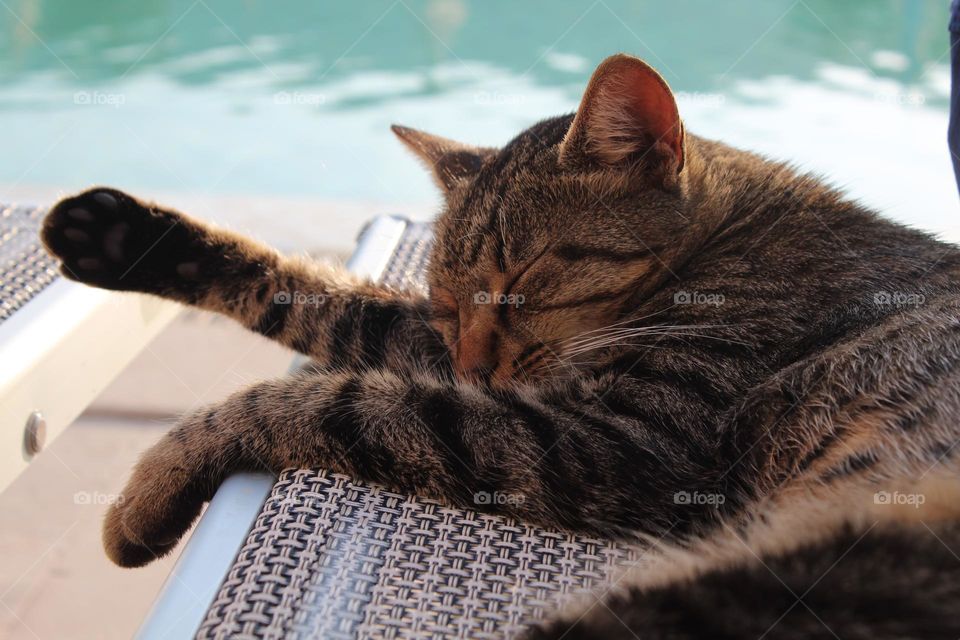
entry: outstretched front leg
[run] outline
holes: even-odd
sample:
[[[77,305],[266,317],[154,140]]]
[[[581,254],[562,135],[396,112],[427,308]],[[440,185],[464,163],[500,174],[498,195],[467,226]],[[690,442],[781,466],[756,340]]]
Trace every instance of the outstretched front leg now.
[[[280,470],[284,468],[319,467],[382,483],[397,491],[433,496],[457,505],[508,514],[543,524],[599,532],[640,530],[660,536],[709,519],[708,507],[675,500],[677,492],[705,487],[712,472],[697,461],[709,462],[698,442],[665,443],[655,429],[626,421],[608,411],[598,395],[606,392],[579,382],[551,392],[532,392],[495,395],[475,386],[453,384],[425,376],[403,379],[385,370],[325,374],[307,373],[257,385],[233,396],[224,403],[189,416],[146,453],[123,492],[123,500],[114,505],[105,520],[104,541],[108,556],[122,566],[142,565],[171,549],[227,475],[238,470]]]
[[[101,288],[149,293],[230,316],[247,327],[326,364],[348,367],[386,366],[395,370],[407,368],[413,363],[445,363],[445,350],[440,339],[425,321],[429,314],[427,301],[420,296],[388,290],[348,274],[342,269],[284,256],[270,248],[242,236],[210,226],[181,213],[150,204],[114,189],[96,188],[63,200],[53,207],[43,223],[42,238],[49,251],[61,260],[65,277]]]

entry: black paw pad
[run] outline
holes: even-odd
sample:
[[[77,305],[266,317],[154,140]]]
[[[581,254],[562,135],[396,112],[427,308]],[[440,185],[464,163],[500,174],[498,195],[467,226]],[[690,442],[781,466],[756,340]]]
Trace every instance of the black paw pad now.
[[[176,265],[184,260],[179,256],[190,253],[193,245],[191,231],[178,214],[143,204],[131,196],[113,189],[97,188],[63,200],[53,207],[44,220],[42,240],[50,252],[62,261],[62,273],[69,278],[104,288],[127,290],[160,291],[178,277]]]

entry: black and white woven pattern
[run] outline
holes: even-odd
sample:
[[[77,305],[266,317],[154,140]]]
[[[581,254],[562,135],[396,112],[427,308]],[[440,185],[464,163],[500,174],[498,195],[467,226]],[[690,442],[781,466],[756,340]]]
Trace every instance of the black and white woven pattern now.
[[[335,474],[311,470],[290,470],[281,474],[199,629],[198,638],[399,638],[422,639],[459,638],[509,638],[577,594],[609,582],[616,569],[638,564],[642,555],[639,548],[525,525],[506,518],[443,506],[431,500],[397,494]],[[424,286],[422,277],[431,241],[428,225],[410,224],[380,280],[393,286]]]
[[[58,277],[55,260],[46,253],[39,240],[39,227],[46,210],[32,207],[0,205],[0,322],[6,320]]]
[[[510,638],[573,595],[607,582],[616,569],[637,563],[640,551],[628,546],[529,526],[504,518],[443,506],[435,501],[400,495],[322,471],[298,470],[284,472],[272,491],[198,632],[199,638]]]
[[[414,289],[426,293],[426,283],[424,277],[433,240],[430,224],[408,222],[403,235],[396,247],[380,280],[383,284],[399,289]]]

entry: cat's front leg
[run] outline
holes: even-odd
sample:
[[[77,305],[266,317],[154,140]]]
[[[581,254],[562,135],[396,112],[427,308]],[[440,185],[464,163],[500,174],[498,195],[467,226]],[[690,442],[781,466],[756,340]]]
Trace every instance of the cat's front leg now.
[[[248,238],[206,224],[173,210],[139,200],[116,189],[96,188],[62,200],[51,209],[43,223],[42,238],[49,251],[61,260],[65,277],[101,288],[149,293],[227,315],[248,328],[326,364],[348,368],[387,366],[396,370],[444,362],[445,350],[438,335],[428,324],[429,309],[424,297],[390,290],[353,276],[337,267],[285,256]]]
[[[322,374],[302,374],[256,385],[219,405],[187,417],[142,458],[124,492],[107,517],[104,540],[109,557],[125,567],[143,564],[171,549],[224,478],[233,471],[317,467],[384,484],[393,490],[438,498],[457,505],[510,515],[541,524],[600,532],[639,530],[658,536],[680,531],[689,524],[716,516],[705,507],[676,500],[676,492],[704,488],[712,470],[700,464],[709,460],[698,443],[669,443],[656,436],[656,430],[608,412],[592,390],[577,382],[548,392],[531,389],[502,394],[425,375],[401,377],[385,369]]]
[[[145,202],[116,189],[98,187],[59,201],[50,211],[44,220],[41,237],[48,250],[61,260],[63,276],[95,287],[150,293],[189,303],[199,303],[214,285],[226,285],[230,277],[249,281],[277,267],[281,257],[268,248],[240,236],[216,229],[179,212]]]
[[[426,376],[418,382],[405,381],[386,370],[321,374],[305,373],[253,386],[222,403],[187,416],[141,458],[117,503],[109,511],[104,526],[104,543],[108,556],[120,566],[141,566],[168,552],[197,516],[203,504],[230,473],[247,470],[267,470],[275,473],[290,467],[319,467],[382,483],[396,490],[430,495],[487,510],[510,510],[511,505],[497,503],[494,492],[503,491],[524,501],[523,492],[530,493],[529,507],[537,508],[530,488],[537,484],[535,443],[527,442],[529,434],[517,431],[505,411],[498,410],[480,390],[465,391]],[[485,417],[504,424],[482,424]],[[512,447],[512,453],[505,456],[505,446]]]

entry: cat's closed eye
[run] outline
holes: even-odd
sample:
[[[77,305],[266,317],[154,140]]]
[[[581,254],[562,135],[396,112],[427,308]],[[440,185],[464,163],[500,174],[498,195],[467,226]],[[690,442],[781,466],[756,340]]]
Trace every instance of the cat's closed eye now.
[[[438,288],[434,288],[431,292],[430,298],[432,315],[435,319],[444,320],[457,319],[458,315],[459,306],[455,297],[446,290]]]
[[[430,318],[432,326],[440,333],[447,345],[453,345],[459,340],[459,306],[455,297],[449,292],[442,288],[436,287],[431,290],[430,297]]]

